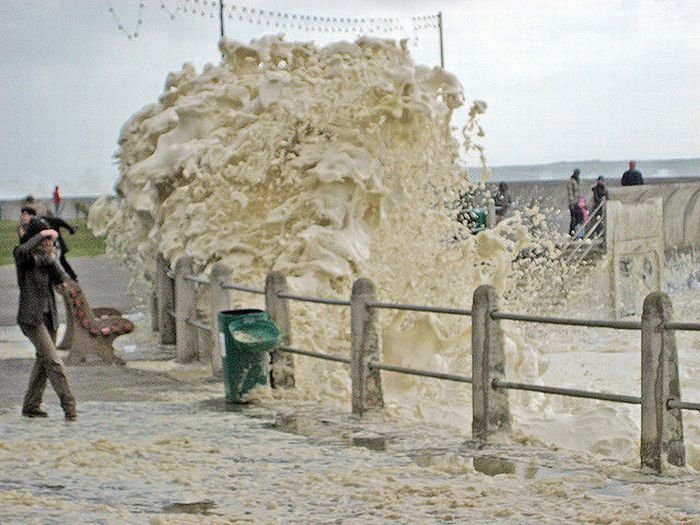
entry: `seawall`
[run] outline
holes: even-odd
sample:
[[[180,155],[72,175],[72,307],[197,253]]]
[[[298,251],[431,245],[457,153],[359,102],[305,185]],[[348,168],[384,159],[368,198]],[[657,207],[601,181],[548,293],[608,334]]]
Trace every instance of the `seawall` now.
[[[101,196],[84,196],[82,197],[67,197],[62,199],[61,217],[66,220],[80,217],[84,217],[89,207]],[[6,199],[0,201],[0,219],[18,220],[21,208],[24,203],[24,199]],[[51,199],[37,199],[39,206],[46,210],[53,211],[54,207]]]

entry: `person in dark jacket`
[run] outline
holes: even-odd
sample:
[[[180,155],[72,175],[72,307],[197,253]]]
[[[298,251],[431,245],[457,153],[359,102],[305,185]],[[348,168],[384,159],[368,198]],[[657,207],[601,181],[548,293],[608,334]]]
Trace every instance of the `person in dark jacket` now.
[[[498,191],[493,196],[495,208],[496,222],[499,222],[508,216],[509,210],[512,205],[512,197],[507,183],[501,182],[498,187]]]
[[[579,224],[579,215],[578,202],[581,197],[580,182],[580,169],[575,168],[567,184],[567,198],[570,214],[569,235],[574,237],[575,233],[576,225]]]
[[[67,260],[65,256],[69,249],[61,233],[61,228],[65,228],[72,235],[76,232],[76,228],[71,225],[59,217],[44,216],[43,219],[49,224],[50,228],[58,232],[58,236],[57,241],[59,250],[58,257],[59,262],[63,268],[73,281],[77,281],[77,275]]]
[[[596,222],[600,221],[595,231],[595,235],[598,236],[602,235],[604,228],[603,222],[605,215],[604,205],[601,209],[597,209],[601,202],[608,200],[609,196],[604,176],[598,176],[596,183],[592,188],[593,198],[593,210],[595,210],[595,218],[592,220]]]
[[[602,175],[597,178],[596,185],[592,186],[593,200],[593,210],[601,203],[603,199],[608,199],[608,192],[605,179]]]
[[[65,278],[53,255],[54,243],[59,235],[44,220],[34,218],[23,226],[23,234],[13,253],[16,267],[19,290],[19,304],[17,322],[25,336],[29,338],[36,350],[36,360],[31,373],[27,390],[23,402],[22,415],[31,418],[48,416],[41,408],[43,393],[48,379],[60,400],[66,420],[76,420],[76,401],[69,387],[65,369],[57,354],[55,339],[58,326],[58,320],[53,286],[62,284]]]
[[[636,169],[636,161],[629,161],[629,169],[622,175],[621,182],[621,186],[644,185],[644,180],[641,171]]]

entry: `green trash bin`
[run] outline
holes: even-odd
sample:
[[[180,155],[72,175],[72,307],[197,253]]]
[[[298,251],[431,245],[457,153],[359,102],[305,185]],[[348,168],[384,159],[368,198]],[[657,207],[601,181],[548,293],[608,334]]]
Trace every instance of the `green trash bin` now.
[[[277,346],[279,339],[279,330],[271,320],[265,311],[254,309],[240,309],[218,312],[218,326],[222,352],[222,367],[226,398],[232,402],[240,402],[243,395],[248,392],[257,385],[267,384],[269,369],[269,350]]]

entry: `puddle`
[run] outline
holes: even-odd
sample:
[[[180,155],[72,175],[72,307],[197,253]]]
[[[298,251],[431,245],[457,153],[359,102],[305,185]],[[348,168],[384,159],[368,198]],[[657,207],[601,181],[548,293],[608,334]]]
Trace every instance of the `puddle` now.
[[[326,420],[294,415],[276,416],[273,422],[263,426],[277,430],[327,442],[329,439],[335,443],[343,446],[360,447],[379,452],[387,452],[388,440],[384,436],[360,430],[356,431],[345,429],[341,430],[330,422]]]
[[[490,476],[494,476],[502,474],[516,474],[516,464],[510,461],[496,457],[484,456],[473,458],[473,465],[476,471],[483,473]],[[529,476],[525,479],[533,479],[534,476],[534,472],[528,472]]]
[[[65,489],[65,486],[60,484],[42,484],[38,487],[45,489],[51,490],[53,491],[57,491]]]
[[[373,451],[384,452],[387,450],[387,439],[383,437],[379,436],[351,436],[351,444],[352,446],[365,448]]]
[[[564,472],[558,472],[551,468],[534,463],[530,459],[519,461],[515,459],[491,454],[484,454],[472,453],[462,450],[457,455],[471,463],[475,471],[491,476],[509,475],[521,480],[535,480],[550,479],[564,476]],[[442,467],[445,463],[445,458],[455,453],[441,449],[436,450],[423,450],[412,455],[408,454],[419,467]]]
[[[187,503],[177,502],[166,505],[163,507],[163,511],[170,513],[193,514],[202,515],[212,515],[211,510],[216,507],[215,502],[211,500],[202,500],[202,501]]]
[[[229,402],[226,398],[212,398],[201,402],[200,405],[207,410],[215,412],[226,412],[243,413],[246,409],[246,404]]]

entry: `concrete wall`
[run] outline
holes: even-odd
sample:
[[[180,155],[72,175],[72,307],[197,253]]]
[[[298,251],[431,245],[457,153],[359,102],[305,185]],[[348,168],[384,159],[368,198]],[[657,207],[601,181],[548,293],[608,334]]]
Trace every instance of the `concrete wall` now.
[[[644,299],[649,293],[661,290],[663,270],[665,262],[664,216],[661,196],[646,201],[625,203],[614,200],[609,201],[607,208],[607,233],[610,270],[609,279],[614,318],[620,319],[625,317],[641,315]]]
[[[61,216],[65,220],[73,219],[84,216],[80,211],[80,207],[84,206],[86,210],[99,196],[87,196],[85,197],[73,197],[63,198]],[[0,219],[18,220],[21,207],[24,203],[24,199],[19,200],[0,200]],[[38,199],[39,204],[45,209],[53,211],[53,203],[51,199]]]
[[[689,182],[657,185],[650,185],[610,188],[610,201],[618,201],[624,204],[634,204],[658,197],[662,199],[665,242],[667,248],[679,248],[700,247],[700,182]]]
[[[700,247],[700,178],[682,180],[678,179],[659,179],[649,178],[643,186],[621,187],[618,180],[608,180],[608,187],[611,199],[627,203],[635,203],[659,196],[663,199],[667,248],[675,248]],[[508,182],[517,208],[521,208],[535,201],[544,207],[559,211],[559,215],[551,218],[553,228],[564,235],[568,230],[569,218],[566,190],[567,176],[563,176],[561,180],[532,182],[528,181]],[[581,181],[582,193],[589,203],[592,202],[592,188],[596,181],[588,178]],[[495,188],[495,184],[489,183],[491,189]]]

